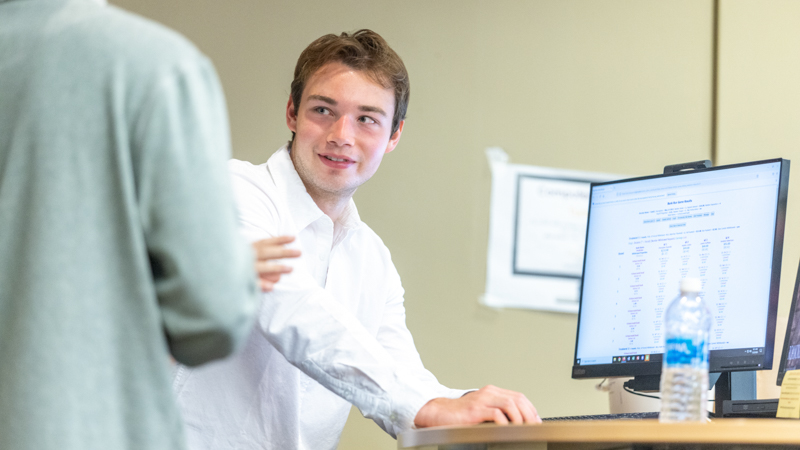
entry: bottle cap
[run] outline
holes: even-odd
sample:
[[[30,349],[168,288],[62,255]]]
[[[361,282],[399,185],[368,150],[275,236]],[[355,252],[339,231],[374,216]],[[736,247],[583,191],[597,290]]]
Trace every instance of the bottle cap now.
[[[685,278],[680,280],[680,288],[681,292],[692,292],[696,293],[702,291],[702,284],[700,279],[696,278]]]

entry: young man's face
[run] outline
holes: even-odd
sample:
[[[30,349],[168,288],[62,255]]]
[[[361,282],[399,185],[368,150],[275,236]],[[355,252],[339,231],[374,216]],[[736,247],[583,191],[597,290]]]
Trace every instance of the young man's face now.
[[[299,175],[312,197],[324,196],[349,199],[358,187],[369,179],[376,172],[384,154],[393,150],[399,141],[403,122],[395,133],[390,133],[394,111],[394,90],[381,87],[363,73],[339,63],[330,63],[325,65],[308,79],[297,109],[290,98],[287,108],[287,125],[295,134],[291,152],[291,158]]]

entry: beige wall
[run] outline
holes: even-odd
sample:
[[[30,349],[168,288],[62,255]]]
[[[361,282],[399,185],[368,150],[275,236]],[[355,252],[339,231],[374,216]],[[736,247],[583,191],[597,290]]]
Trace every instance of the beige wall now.
[[[787,317],[800,255],[800,234],[796,231],[800,220],[800,188],[796,174],[800,169],[800,2],[792,1],[725,0],[720,3],[719,110],[718,143],[719,164],[780,157],[792,160],[794,174],[790,183],[783,260],[779,314]]]
[[[607,396],[594,390],[595,381],[572,381],[569,376],[574,347],[576,316],[512,310],[490,311],[476,304],[484,286],[490,187],[489,170],[482,150],[488,146],[502,146],[517,163],[638,175],[658,173],[666,164],[711,158],[713,0],[657,1],[495,0],[411,0],[403,2],[309,1],[115,0],[111,2],[175,28],[196,43],[216,64],[228,98],[235,156],[260,163],[289,138],[283,118],[294,61],[301,50],[320,34],[368,27],[382,33],[405,60],[412,80],[412,97],[406,129],[398,149],[387,157],[377,176],[355,195],[361,215],[388,244],[405,285],[408,322],[424,362],[444,384],[455,387],[478,387],[490,383],[525,392],[545,416],[607,412]],[[781,156],[791,158],[798,151],[800,108],[800,35],[798,2],[722,1],[720,7],[719,164]],[[340,448],[393,449],[396,443],[356,412],[350,418]],[[789,293],[797,265],[798,241],[791,231],[798,214],[790,204],[783,296]],[[790,202],[800,194],[793,186]]]

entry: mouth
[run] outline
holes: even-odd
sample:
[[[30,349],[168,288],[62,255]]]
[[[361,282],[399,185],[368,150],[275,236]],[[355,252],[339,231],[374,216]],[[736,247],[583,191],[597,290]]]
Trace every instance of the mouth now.
[[[341,158],[325,155],[321,155],[325,158],[330,161],[337,162],[352,162],[354,161],[345,158]]]
[[[341,170],[351,168],[356,162],[341,155],[333,155],[319,154],[318,156],[323,164],[331,168]]]

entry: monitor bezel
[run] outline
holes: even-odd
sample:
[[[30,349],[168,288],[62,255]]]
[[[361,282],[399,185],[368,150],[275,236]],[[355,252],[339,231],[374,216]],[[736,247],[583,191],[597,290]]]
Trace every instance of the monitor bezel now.
[[[606,182],[591,182],[589,201],[590,206],[595,186],[599,186],[633,182],[657,178],[678,177],[701,172],[728,170],[742,167],[767,164],[780,163],[780,172],[774,229],[775,237],[773,244],[772,267],[765,342],[764,359],[761,367],[755,368],[751,366],[739,368],[723,367],[722,361],[716,361],[715,351],[710,351],[710,372],[748,371],[755,370],[771,370],[774,358],[774,343],[778,304],[786,212],[787,203],[790,161],[782,158],[771,159],[677,172],[630,178]],[[577,365],[583,297],[583,277],[581,277],[577,326],[572,371],[572,379],[623,377],[660,375],[663,362],[642,362],[618,364]],[[591,210],[589,206],[584,250],[588,241],[589,225],[591,221]],[[586,262],[586,251],[584,251],[584,260],[582,269],[585,270]]]

